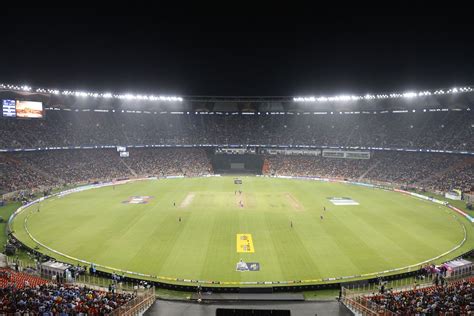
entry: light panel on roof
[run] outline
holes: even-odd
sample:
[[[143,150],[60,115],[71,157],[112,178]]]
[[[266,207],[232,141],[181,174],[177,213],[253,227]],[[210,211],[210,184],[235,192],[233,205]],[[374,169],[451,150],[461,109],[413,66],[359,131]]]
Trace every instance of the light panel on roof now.
[[[453,94],[460,93],[473,92],[474,89],[468,86],[467,87],[455,88],[450,89],[446,91],[442,89],[436,90],[432,92],[428,90],[416,92],[412,91],[405,92],[401,93],[379,94],[374,95],[372,94],[367,94],[363,96],[351,95],[343,95],[327,97],[323,96],[319,97],[311,96],[304,96],[294,97],[293,100],[295,102],[312,102],[316,103],[331,102],[340,101],[345,102],[349,101],[366,100],[382,99],[405,98],[409,99],[424,96],[436,95]]]

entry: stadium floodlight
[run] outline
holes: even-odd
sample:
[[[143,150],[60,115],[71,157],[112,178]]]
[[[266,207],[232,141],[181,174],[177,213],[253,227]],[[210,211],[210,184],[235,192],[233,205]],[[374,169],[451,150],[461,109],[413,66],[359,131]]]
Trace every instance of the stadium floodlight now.
[[[324,103],[327,102],[343,102],[363,100],[373,100],[401,98],[411,98],[435,95],[453,94],[470,92],[474,92],[473,88],[469,86],[463,87],[455,87],[448,90],[439,89],[432,92],[428,90],[416,92],[412,91],[401,93],[379,94],[352,95],[320,96],[302,96],[292,97],[294,102]],[[127,93],[125,94],[115,94],[108,92],[104,93],[66,90],[61,91],[57,89],[52,89],[36,88],[35,91],[39,93],[47,93],[57,95],[72,96],[84,98],[88,97],[97,98],[134,100],[166,102],[182,102],[184,98],[177,96],[157,95],[147,95]],[[22,86],[0,83],[0,89],[18,91],[32,91],[31,87],[27,85],[20,85]]]
[[[432,92],[428,90],[416,92],[412,91],[401,93],[379,94],[374,95],[370,94],[367,94],[363,96],[351,95],[352,96],[344,95],[325,97],[326,96],[316,97],[312,96],[306,97],[301,96],[293,97],[293,102],[311,102],[315,103],[332,102],[345,101],[370,100],[394,98],[412,98],[426,96],[436,95],[453,94],[460,93],[473,92],[474,90],[472,87],[467,86],[465,87],[457,87],[447,90],[439,89]]]
[[[420,91],[422,92],[418,92],[418,96],[428,96],[432,94],[430,91]]]
[[[7,84],[2,86],[5,87],[3,88],[10,90],[21,90],[21,87],[16,85],[13,85]]]
[[[351,96],[344,95],[340,95],[340,96],[331,97],[327,98],[331,101],[347,101],[351,100]]]
[[[415,92],[405,92],[404,94],[403,92],[403,97],[406,98],[412,98],[417,96],[419,95]]]
[[[119,95],[119,98],[121,98],[129,100],[135,99],[134,95],[130,94],[127,94],[123,95]]]
[[[161,101],[178,101],[180,102],[184,100],[180,97],[172,96],[160,96],[159,99]]]
[[[104,98],[109,99],[113,98],[117,99],[136,100],[154,101],[175,102],[182,102],[184,98],[177,96],[157,96],[151,95],[133,94],[129,93],[125,94],[115,94],[108,92],[104,93],[81,91],[63,90],[61,91],[57,89],[36,88],[34,91],[41,93],[47,93],[57,95],[72,96],[84,98],[88,97],[97,98]],[[27,85],[20,85],[22,86],[7,84],[0,83],[0,89],[18,91],[30,91],[33,89]]]
[[[86,97],[89,95],[85,92],[79,91],[77,91],[73,94],[75,94],[75,96],[82,97]]]

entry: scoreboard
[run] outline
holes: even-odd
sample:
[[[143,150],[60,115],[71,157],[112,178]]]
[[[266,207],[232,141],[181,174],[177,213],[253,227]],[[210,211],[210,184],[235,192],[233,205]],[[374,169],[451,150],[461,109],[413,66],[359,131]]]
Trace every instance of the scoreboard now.
[[[42,102],[30,101],[24,101],[16,100],[6,99],[2,101],[2,111],[3,117],[18,118],[43,118],[43,106]]]
[[[14,100],[3,100],[2,103],[2,108],[3,116],[6,117],[16,117],[16,101]]]

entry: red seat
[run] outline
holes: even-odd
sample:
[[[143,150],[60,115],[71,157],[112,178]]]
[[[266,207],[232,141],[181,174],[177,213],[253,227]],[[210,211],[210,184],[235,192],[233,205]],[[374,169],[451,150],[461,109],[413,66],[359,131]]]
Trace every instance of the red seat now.
[[[11,269],[5,268],[0,268],[0,272],[6,272],[9,274],[10,278],[4,277],[0,277],[0,289],[9,286],[14,286],[18,288],[22,288],[25,286],[25,282],[28,282],[31,287],[36,287],[34,286],[45,284],[50,282],[45,279],[38,277],[15,271]]]

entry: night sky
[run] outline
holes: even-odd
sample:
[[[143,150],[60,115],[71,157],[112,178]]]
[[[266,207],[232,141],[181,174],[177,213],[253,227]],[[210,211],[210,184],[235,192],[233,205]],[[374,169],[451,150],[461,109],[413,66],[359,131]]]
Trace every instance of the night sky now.
[[[191,18],[155,17],[121,17],[89,16],[86,9],[70,17],[52,10],[34,17],[35,10],[4,9],[1,25],[0,83],[28,84],[35,87],[99,91],[192,95],[258,95],[263,96],[326,95],[346,93],[371,93],[443,88],[474,84],[474,28],[464,19],[451,19],[444,17],[380,17],[366,16],[311,19],[279,16],[251,17],[197,17]]]

